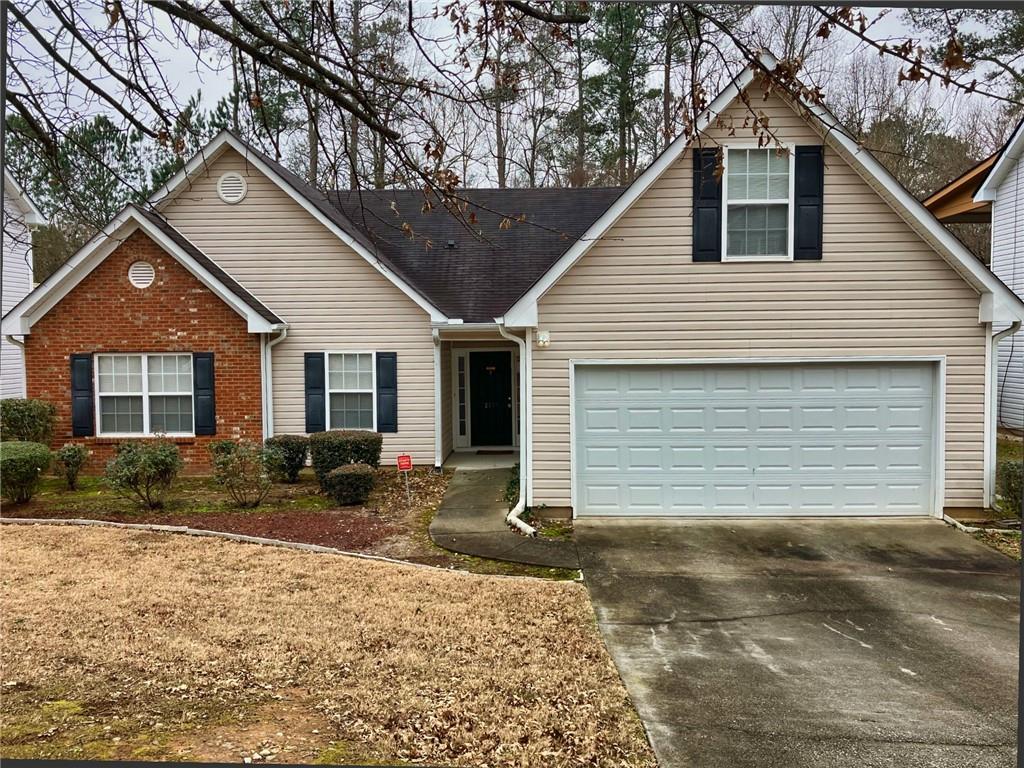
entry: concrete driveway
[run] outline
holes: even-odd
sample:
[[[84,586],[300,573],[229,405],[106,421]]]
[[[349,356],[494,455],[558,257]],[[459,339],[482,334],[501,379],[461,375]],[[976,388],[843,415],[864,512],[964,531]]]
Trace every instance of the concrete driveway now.
[[[1018,588],[1016,563],[936,520],[787,520],[783,521],[580,522],[576,529],[581,563],[603,635],[650,736],[662,768],[881,766],[980,767],[1013,765],[1015,739]]]

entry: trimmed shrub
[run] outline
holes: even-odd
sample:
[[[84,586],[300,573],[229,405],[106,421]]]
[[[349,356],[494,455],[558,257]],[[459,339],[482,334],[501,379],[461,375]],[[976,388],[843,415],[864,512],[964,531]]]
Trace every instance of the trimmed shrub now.
[[[54,452],[53,456],[59,466],[60,471],[66,482],[67,489],[73,491],[77,489],[78,475],[88,458],[89,452],[87,446],[75,444],[67,444]]]
[[[375,480],[375,470],[369,465],[361,463],[343,465],[328,472],[323,481],[324,491],[338,504],[344,506],[364,503],[373,487]]]
[[[0,401],[0,439],[7,441],[26,441],[40,443],[46,445],[50,443],[54,426],[56,411],[54,404],[38,399],[29,399],[13,398]]]
[[[217,483],[226,489],[237,505],[243,508],[254,508],[259,506],[272,488],[274,475],[280,472],[281,460],[280,452],[276,448],[263,446],[247,441],[236,443],[229,441],[217,441],[209,446],[213,462],[214,478]],[[226,442],[230,443],[231,448],[222,444]]]
[[[301,470],[305,465],[307,455],[309,448],[309,438],[301,435],[279,435],[266,439],[266,445],[280,452],[281,466],[280,478],[289,483],[296,483]]]
[[[355,430],[334,430],[312,434],[309,439],[309,445],[313,468],[322,487],[326,475],[332,470],[343,465],[362,463],[374,468],[379,467],[383,436],[378,433]]]
[[[1004,460],[997,465],[997,493],[999,500],[999,508],[1005,513],[1020,516],[1024,513],[1024,463],[1020,460]]]
[[[132,500],[149,509],[160,509],[163,505],[163,497],[183,466],[176,444],[166,440],[155,440],[123,443],[118,445],[116,455],[107,464],[105,474],[106,481],[115,492],[124,497]]]
[[[36,492],[42,475],[50,467],[51,455],[48,446],[36,442],[22,441],[5,441],[0,444],[0,490],[6,498],[15,503],[28,502]]]

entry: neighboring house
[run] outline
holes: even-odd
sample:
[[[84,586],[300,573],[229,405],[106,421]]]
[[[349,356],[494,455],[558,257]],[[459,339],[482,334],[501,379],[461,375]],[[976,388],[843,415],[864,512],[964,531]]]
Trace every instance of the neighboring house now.
[[[4,315],[33,289],[32,236],[31,228],[45,223],[45,219],[30,199],[5,169],[3,173],[2,272],[2,310]],[[25,371],[22,350],[18,343],[5,337],[0,340],[0,398],[25,397]]]
[[[923,202],[944,223],[991,222],[991,270],[1020,297],[1024,297],[1024,121],[1022,121],[1006,145],[998,152],[980,163]],[[997,381],[996,413],[999,426],[1024,431],[1024,334],[1010,332],[999,343],[996,377]],[[1006,327],[996,324],[997,331]]]
[[[441,210],[424,214],[422,197],[403,191],[322,194],[230,133],[222,133],[151,201],[155,213],[131,207],[3,319],[4,332],[26,334],[29,393],[58,403],[58,442],[75,438],[93,446],[96,461],[122,439],[165,431],[182,445],[193,469],[203,468],[205,441],[352,427],[382,431],[386,463],[405,451],[419,464],[441,465],[452,451],[518,450],[528,503],[572,510],[579,515],[941,515],[944,508],[986,506],[991,500],[994,451],[991,375],[992,326],[1024,319],[1024,305],[867,153],[844,135],[819,105],[792,105],[764,90],[754,70],[746,70],[700,118],[698,145],[678,139],[627,189],[466,190],[477,234]],[[744,91],[788,152],[760,149],[739,91]],[[498,226],[522,213],[527,222]],[[725,175],[715,173],[721,148]]]

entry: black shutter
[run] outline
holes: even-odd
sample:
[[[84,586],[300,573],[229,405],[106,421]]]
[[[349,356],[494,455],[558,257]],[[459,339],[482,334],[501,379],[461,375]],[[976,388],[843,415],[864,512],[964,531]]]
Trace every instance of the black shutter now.
[[[95,432],[94,421],[94,406],[92,364],[92,356],[85,354],[70,355],[71,376],[71,391],[72,405],[71,412],[73,436],[78,437],[93,436]]]
[[[193,353],[194,422],[194,431],[196,435],[216,435],[214,368],[214,355],[211,351],[201,353]]]
[[[376,356],[376,387],[377,409],[377,431],[381,433],[397,433],[397,352],[378,352]]]
[[[304,360],[305,378],[305,429],[307,433],[322,432],[326,430],[325,362],[324,353],[305,353]]]
[[[692,256],[694,262],[714,262],[722,260],[721,236],[722,226],[722,185],[720,179],[714,174],[718,163],[718,149],[693,149],[693,233]]]
[[[795,162],[794,260],[822,260],[823,177],[824,173],[823,160],[823,146],[796,146]]]

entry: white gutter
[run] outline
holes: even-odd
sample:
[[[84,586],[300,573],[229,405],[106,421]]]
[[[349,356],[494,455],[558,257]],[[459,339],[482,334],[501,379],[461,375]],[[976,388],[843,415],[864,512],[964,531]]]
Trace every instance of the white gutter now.
[[[990,508],[994,502],[997,444],[998,396],[998,346],[1002,339],[1015,333],[1022,327],[1022,321],[1016,320],[1007,328],[991,336],[990,346],[986,351],[987,363],[986,378],[988,385],[985,399],[987,408],[985,413],[984,490],[983,504]]]
[[[519,486],[518,502],[506,516],[506,522],[528,536],[536,536],[536,529],[520,519],[520,515],[526,510],[526,479],[528,471],[527,454],[527,449],[530,439],[525,416],[528,412],[528,404],[523,402],[527,389],[526,365],[528,352],[526,341],[522,338],[508,333],[503,323],[499,323],[496,328],[503,338],[514,342],[519,346],[520,412],[520,439]]]
[[[24,340],[16,338],[16,337],[9,334],[5,335],[5,339],[9,342],[19,347],[24,351],[25,345]]]
[[[265,420],[264,427],[264,440],[274,435],[273,391],[272,376],[272,348],[287,338],[288,332],[288,326],[279,328],[279,335],[265,343],[263,359],[263,387]]]

